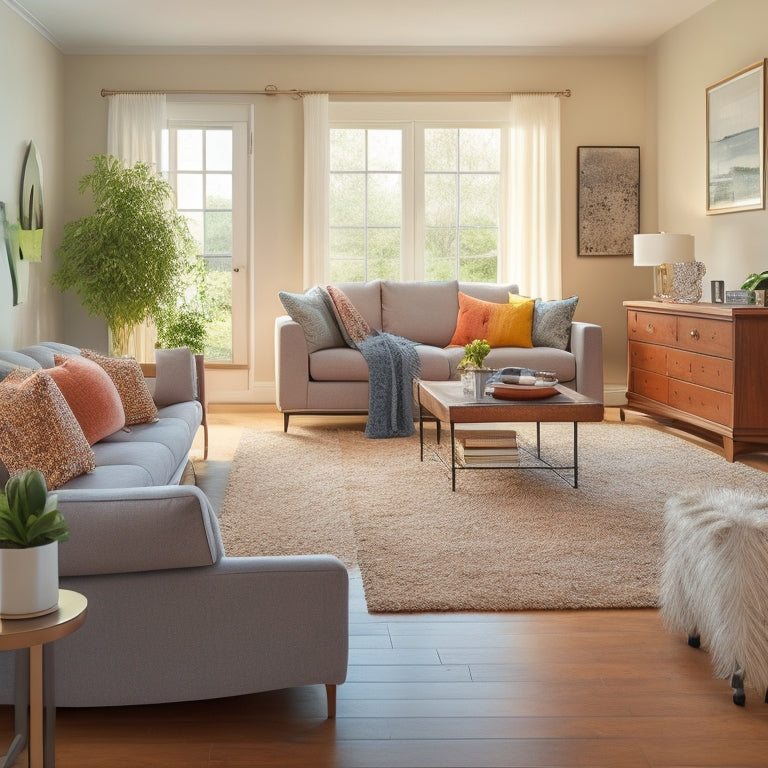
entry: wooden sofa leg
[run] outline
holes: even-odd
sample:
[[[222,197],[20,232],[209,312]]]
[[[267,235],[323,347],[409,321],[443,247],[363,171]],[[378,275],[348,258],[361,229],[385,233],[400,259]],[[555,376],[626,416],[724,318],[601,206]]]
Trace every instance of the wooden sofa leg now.
[[[336,715],[336,698],[337,686],[334,684],[326,684],[327,706],[327,715],[328,719],[335,719]]]

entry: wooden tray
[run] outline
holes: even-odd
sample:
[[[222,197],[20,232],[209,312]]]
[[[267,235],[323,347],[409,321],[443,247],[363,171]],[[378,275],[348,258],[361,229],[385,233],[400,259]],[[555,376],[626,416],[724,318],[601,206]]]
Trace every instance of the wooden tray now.
[[[503,384],[497,384],[492,387],[491,393],[494,398],[508,400],[519,400],[542,399],[556,395],[558,392],[554,387],[546,386],[525,385]]]

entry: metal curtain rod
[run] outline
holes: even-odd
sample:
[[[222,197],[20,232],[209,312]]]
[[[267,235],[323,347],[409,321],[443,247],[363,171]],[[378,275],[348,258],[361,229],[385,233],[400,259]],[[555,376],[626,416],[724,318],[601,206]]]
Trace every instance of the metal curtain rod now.
[[[477,97],[488,98],[496,98],[509,97],[513,95],[550,95],[556,97],[569,98],[572,90],[568,89],[560,91],[515,91],[493,92],[459,91],[354,91],[329,91],[290,89],[285,90],[273,85],[268,85],[262,90],[119,90],[101,89],[101,97],[119,94],[155,94],[178,95],[261,95],[266,96],[289,95],[297,99],[307,95],[326,93],[330,96],[369,96],[430,97],[439,96],[457,98]]]

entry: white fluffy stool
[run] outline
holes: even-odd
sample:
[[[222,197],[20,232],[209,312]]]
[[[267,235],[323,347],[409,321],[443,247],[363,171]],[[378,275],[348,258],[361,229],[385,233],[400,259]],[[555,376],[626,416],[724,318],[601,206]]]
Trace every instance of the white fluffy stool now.
[[[744,683],[768,695],[768,498],[750,492],[728,489],[707,489],[679,494],[666,502],[664,523],[664,560],[661,573],[660,596],[661,615],[668,630],[687,633],[690,646],[698,647],[702,641],[710,652],[714,675],[725,678],[731,676],[734,703],[745,704]]]

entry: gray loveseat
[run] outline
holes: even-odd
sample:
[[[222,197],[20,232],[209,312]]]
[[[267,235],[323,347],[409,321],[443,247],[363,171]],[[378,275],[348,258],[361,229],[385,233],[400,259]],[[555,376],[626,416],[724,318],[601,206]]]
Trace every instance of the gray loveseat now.
[[[364,283],[343,283],[338,285],[371,328],[415,341],[421,365],[421,378],[425,380],[448,380],[457,377],[457,367],[464,353],[463,347],[449,345],[457,325],[459,306],[459,292],[484,301],[504,304],[509,302],[509,293],[518,294],[517,284],[460,283],[456,281],[434,282],[407,282],[375,280]],[[275,334],[276,405],[284,415],[285,430],[291,414],[366,414],[369,402],[368,365],[359,350],[340,345],[311,351],[300,323],[285,315],[276,319]],[[603,398],[602,327],[591,323],[572,322],[566,349],[543,346],[493,348],[484,364],[492,368],[515,366],[554,371],[562,384],[602,402]]]
[[[225,555],[216,515],[203,491],[192,485],[178,485],[196,432],[205,418],[201,401],[195,400],[158,408],[158,421],[121,430],[93,446],[98,468],[57,488],[59,508],[70,527],[70,539],[59,546],[60,586],[83,593],[88,598],[88,616],[83,629],[56,644],[55,685],[58,706],[101,706],[143,704],[222,697],[303,685],[326,684],[329,715],[334,713],[336,685],[345,681],[348,649],[348,574],[341,561],[326,555],[230,558]],[[0,352],[0,370],[15,366],[52,367],[53,353],[78,354],[78,349],[50,343],[15,351]],[[14,656],[0,652],[0,703],[13,702]]]

